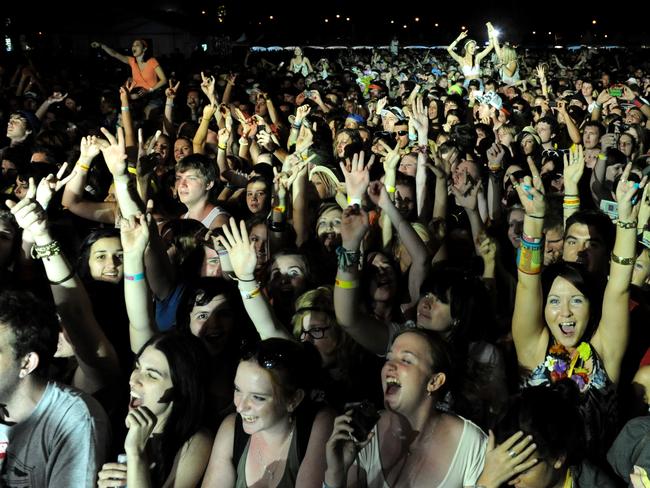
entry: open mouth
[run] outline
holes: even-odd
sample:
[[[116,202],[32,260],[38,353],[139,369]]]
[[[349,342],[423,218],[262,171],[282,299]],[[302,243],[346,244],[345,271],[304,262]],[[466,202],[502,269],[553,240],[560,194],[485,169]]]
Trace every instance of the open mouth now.
[[[131,391],[130,395],[129,408],[131,409],[135,409],[139,407],[143,404],[143,399],[138,395],[132,391]]]
[[[246,415],[241,415],[243,422],[248,423],[252,423],[256,421],[258,417]]]
[[[559,324],[559,325],[561,332],[566,336],[571,336],[575,334],[575,330],[576,324],[575,322],[563,322]]]
[[[386,377],[386,382],[385,395],[386,397],[394,395],[400,391],[401,385],[399,382],[396,378],[388,377],[387,379]]]

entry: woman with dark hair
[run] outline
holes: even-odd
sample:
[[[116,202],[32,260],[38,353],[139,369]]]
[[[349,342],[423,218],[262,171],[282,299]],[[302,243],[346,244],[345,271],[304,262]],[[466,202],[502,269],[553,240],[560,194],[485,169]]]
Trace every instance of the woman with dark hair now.
[[[586,429],[587,448],[592,455],[602,455],[615,426],[616,412],[614,395],[629,334],[629,287],[633,269],[636,241],[636,221],[639,207],[631,202],[640,185],[628,180],[631,168],[629,164],[616,189],[619,216],[608,281],[603,294],[594,288],[599,281],[578,264],[562,263],[551,266],[541,274],[542,230],[546,207],[542,183],[537,172],[517,184],[517,191],[526,213],[518,260],[518,278],[512,327],[514,343],[520,365],[531,373],[524,381],[525,386],[548,385],[562,378],[570,378],[579,385],[581,393],[581,408]]]
[[[202,487],[214,486],[244,488],[250,486],[267,486],[285,488],[297,486],[318,488],[322,486],[325,467],[325,443],[331,431],[333,415],[327,410],[316,411],[308,398],[313,379],[317,373],[319,360],[313,351],[296,342],[278,338],[272,338],[260,342],[244,353],[235,377],[234,403],[237,411],[226,418],[219,428]]]
[[[513,469],[501,481],[515,487],[553,488],[570,486],[574,488],[611,487],[618,486],[608,476],[586,460],[585,441],[582,416],[578,407],[580,393],[576,384],[566,378],[549,387],[539,386],[526,389],[514,399],[504,417],[496,428],[495,439],[502,446],[508,446],[507,449],[488,450],[484,472],[492,471],[493,465],[504,464],[512,460],[520,466]],[[525,440],[524,436],[529,437],[530,446],[513,445],[512,439]],[[479,484],[488,488],[498,488],[501,484],[484,483],[479,480]]]
[[[157,334],[144,344],[137,355],[134,369],[129,380],[131,393],[126,423],[128,431],[124,444],[126,464],[106,463],[99,475],[99,488],[117,486],[156,486],[195,487],[200,482],[209,458],[212,437],[203,427],[205,414],[207,377],[209,370],[208,354],[202,342],[191,335],[172,332]]]
[[[334,429],[327,444],[327,468],[324,479],[327,486],[356,486],[362,478],[368,488],[382,488],[386,486],[424,486],[453,487],[478,485],[477,481],[482,471],[485,458],[486,436],[476,425],[460,416],[438,410],[436,406],[454,382],[452,355],[447,343],[435,331],[420,329],[409,329],[398,334],[391,343],[381,375],[386,410],[380,413],[377,423],[366,430],[356,429],[358,422],[351,409],[335,419]],[[357,468],[350,469],[356,457]]]

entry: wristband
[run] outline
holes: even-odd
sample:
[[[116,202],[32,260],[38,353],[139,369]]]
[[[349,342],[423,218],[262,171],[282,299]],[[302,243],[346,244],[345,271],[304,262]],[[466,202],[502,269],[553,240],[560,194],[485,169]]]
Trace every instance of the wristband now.
[[[358,280],[352,281],[341,280],[337,278],[336,280],[335,278],[335,286],[339,288],[346,289],[354,289],[358,287],[359,286],[359,282]]]
[[[386,189],[388,193],[395,193],[396,191],[396,187],[394,186],[386,186]]]
[[[273,210],[280,213],[284,213],[286,209],[284,205],[279,205],[275,207],[274,208]]]
[[[522,232],[522,234],[521,239],[526,242],[530,244],[541,244],[543,238],[539,237],[534,237],[530,236],[525,233]]]
[[[122,111],[126,112],[130,110],[128,106],[121,106],[121,111]]]
[[[137,169],[135,167],[129,166],[127,169],[128,172],[132,174],[137,175]]]
[[[257,287],[250,291],[244,291],[240,290],[240,293],[243,299],[251,299],[259,295],[260,293],[260,289],[258,285]]]
[[[247,140],[247,139],[242,137],[242,138],[239,139],[239,144],[242,145],[249,145],[248,141]]]
[[[347,199],[348,206],[351,206],[356,205],[361,206],[362,201],[361,198],[356,197],[352,197],[348,196]]]
[[[292,124],[292,128],[298,130],[301,128],[301,124],[294,124],[296,123]]]
[[[615,263],[622,265],[632,265],[634,264],[636,259],[635,257],[623,258],[618,256],[612,252],[611,255],[611,260]]]
[[[124,279],[128,281],[132,281],[134,282],[143,280],[145,276],[144,273],[140,272],[142,273],[137,273],[132,275],[124,274]]]
[[[269,229],[273,232],[284,232],[286,229],[286,222],[276,222],[272,221],[269,226]]]
[[[525,217],[529,217],[531,218],[544,220],[544,216],[538,216],[530,214],[525,214]]]
[[[171,107],[175,106],[174,105],[174,103],[167,103],[164,105]]]
[[[227,145],[225,144],[218,144],[218,149],[225,150],[227,149]]]
[[[619,227],[623,229],[636,229],[637,225],[637,221],[629,221],[627,222],[619,220],[617,222],[618,227]]]
[[[350,267],[359,265],[361,254],[359,250],[354,251],[345,249],[343,246],[339,246],[336,251],[338,264],[338,269],[345,270]]]
[[[595,101],[594,103],[595,107],[598,107],[596,108],[601,109],[603,106],[603,104],[598,102],[599,101]]]
[[[75,272],[73,269],[68,275],[63,278],[59,280],[50,280],[48,279],[50,285],[59,285],[75,277]]]
[[[418,138],[417,134],[409,133],[408,136],[409,140],[412,141],[417,141],[418,139]]]
[[[517,262],[518,270],[525,274],[534,275],[541,273],[542,255],[541,246],[538,248],[533,248],[520,245],[517,252]]]
[[[78,167],[85,171],[88,171],[90,166],[86,165],[80,163],[76,165],[78,166]]]
[[[637,97],[633,99],[632,102],[633,103],[635,107],[640,108],[643,106],[643,102]]]

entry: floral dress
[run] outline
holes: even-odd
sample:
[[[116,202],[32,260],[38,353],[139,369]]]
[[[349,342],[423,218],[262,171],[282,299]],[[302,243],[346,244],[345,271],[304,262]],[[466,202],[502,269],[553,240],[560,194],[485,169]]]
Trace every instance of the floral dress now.
[[[534,369],[531,374],[524,379],[522,388],[544,385],[549,385],[563,379],[569,378],[575,382],[581,393],[579,408],[584,419],[588,455],[593,458],[602,458],[616,433],[618,416],[617,407],[616,386],[609,377],[596,350],[587,342],[581,342],[575,350],[569,351],[563,345],[556,343],[549,344],[545,360]]]

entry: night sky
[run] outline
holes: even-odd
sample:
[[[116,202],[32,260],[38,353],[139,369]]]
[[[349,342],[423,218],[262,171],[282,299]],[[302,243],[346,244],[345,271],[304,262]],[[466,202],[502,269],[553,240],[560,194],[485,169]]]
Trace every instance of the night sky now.
[[[40,32],[64,34],[109,32],[112,24],[137,16],[144,16],[170,23],[187,30],[209,35],[229,34],[234,40],[245,32],[247,39],[263,44],[299,42],[304,43],[386,43],[396,34],[402,43],[448,44],[459,33],[462,26],[469,27],[471,37],[485,38],[485,22],[489,20],[504,33],[502,38],[525,44],[569,44],[582,42],[600,44],[650,44],[650,30],[642,28],[649,7],[642,1],[594,3],[547,0],[535,2],[485,0],[481,1],[425,2],[360,2],[329,0],[324,2],[234,1],[186,1],[164,0],[139,2],[114,0],[106,3],[88,3],[87,11],[77,7],[73,15],[65,2],[46,2],[39,8],[28,2],[15,2],[3,7],[3,28],[7,31],[6,18],[11,18],[13,32]],[[222,23],[218,21],[219,5],[225,5],[226,14]]]

